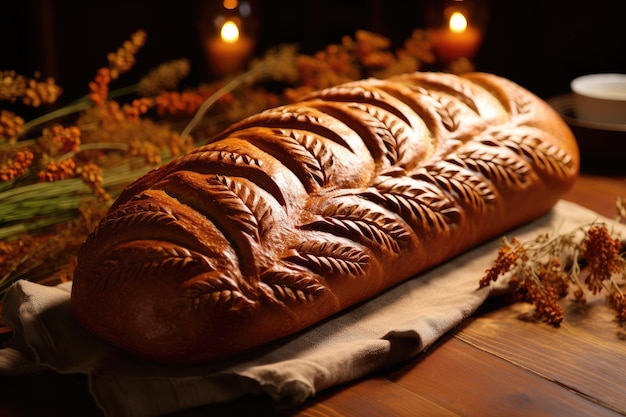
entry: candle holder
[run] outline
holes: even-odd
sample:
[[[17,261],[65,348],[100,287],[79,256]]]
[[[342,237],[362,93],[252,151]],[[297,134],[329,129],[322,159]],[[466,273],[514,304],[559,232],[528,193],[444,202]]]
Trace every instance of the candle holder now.
[[[197,25],[207,61],[212,76],[222,77],[235,74],[243,69],[253,52],[256,45],[257,20],[254,13],[256,8],[252,1],[238,0],[221,0],[217,1],[200,1],[200,7]]]
[[[488,7],[485,0],[427,0],[425,4],[425,21],[427,33],[432,43],[433,49],[439,60],[445,65],[460,59],[467,59],[471,61],[481,46],[488,15]]]

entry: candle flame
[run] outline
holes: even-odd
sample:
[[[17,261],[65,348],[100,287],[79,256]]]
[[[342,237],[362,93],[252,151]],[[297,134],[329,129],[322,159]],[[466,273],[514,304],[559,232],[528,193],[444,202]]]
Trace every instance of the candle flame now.
[[[452,14],[449,21],[449,27],[452,32],[456,33],[460,33],[464,32],[467,28],[468,23],[466,17],[462,13],[457,11]]]
[[[237,8],[238,6],[238,0],[224,0],[223,3],[223,7],[229,10],[233,10]]]
[[[239,29],[235,22],[228,20],[223,25],[220,33],[221,37],[225,42],[229,43],[233,43],[237,41],[239,37]]]

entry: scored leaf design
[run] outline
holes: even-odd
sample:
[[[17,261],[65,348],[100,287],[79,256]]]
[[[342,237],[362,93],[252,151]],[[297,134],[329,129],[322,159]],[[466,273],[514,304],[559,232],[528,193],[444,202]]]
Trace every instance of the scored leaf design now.
[[[372,105],[385,110],[391,113],[407,124],[411,124],[408,118],[404,112],[396,107],[386,98],[378,90],[365,88],[357,83],[349,83],[332,87],[312,93],[307,98],[312,99],[319,98],[328,101],[354,103],[359,103]]]
[[[441,118],[442,123],[447,130],[451,132],[455,131],[459,128],[461,119],[459,116],[460,112],[460,109],[457,102],[449,98],[441,97],[439,100],[439,105],[435,107],[437,111]]]
[[[185,170],[197,172],[204,172],[215,163],[222,165],[250,167],[255,169],[259,169],[263,166],[261,160],[245,153],[240,149],[233,150],[216,148],[211,150],[211,145],[206,145],[176,159],[163,167],[160,177],[164,177],[167,175],[180,170]]]
[[[248,169],[255,171],[263,176],[265,174],[261,160],[250,155],[239,149],[223,149],[217,144],[210,144],[195,149],[189,153],[174,159],[160,168],[151,172],[151,174],[140,178],[135,182],[126,188],[115,203],[113,207],[117,207],[143,191],[150,188],[168,176],[180,171],[188,171],[200,173],[207,173],[214,172],[217,168],[222,171],[228,168],[234,167]],[[282,200],[280,192],[275,192],[277,198]],[[224,148],[232,148],[228,146]]]
[[[410,234],[397,220],[380,211],[375,211],[363,205],[340,203],[327,206],[322,212],[320,219],[301,226],[304,229],[325,231],[336,235],[341,236],[367,244],[375,244],[385,250],[397,253],[408,245],[410,241]]]
[[[446,85],[450,86],[450,90],[445,92],[451,95],[457,100],[462,103],[466,106],[472,111],[476,113],[480,112],[475,100],[479,96],[472,83],[460,82],[460,79],[452,82],[451,78]]]
[[[495,201],[495,194],[489,184],[475,174],[475,173],[448,161],[441,161],[432,165],[420,168],[411,175],[412,178],[430,183],[439,187],[446,192],[452,195],[454,199],[463,205],[471,207],[480,212],[486,212],[489,205]]]
[[[469,82],[465,82],[460,78],[452,74],[438,74],[435,78],[427,73],[419,72],[406,74],[394,77],[394,79],[406,80],[404,82],[414,86],[415,89],[420,88],[427,92],[432,91],[436,91],[441,94],[445,94],[450,96],[462,103],[477,114],[479,111],[474,99],[478,95],[473,83]]]
[[[332,169],[335,163],[334,156],[324,145],[323,142],[311,134],[303,134],[293,130],[281,130],[278,132],[282,135],[281,145],[287,147],[292,155],[297,166],[305,170],[306,174],[312,178],[318,186],[324,186],[328,184],[332,177]],[[304,184],[308,183],[305,179]]]
[[[540,139],[547,134],[535,128],[519,128],[514,132],[507,130],[493,130],[489,132],[489,138],[501,146],[505,146],[514,152],[530,161],[537,168],[544,171],[549,175],[557,175],[561,177],[566,177],[571,172],[573,161],[570,154],[563,149],[546,140]]]
[[[521,188],[528,183],[530,168],[527,162],[506,148],[501,146],[490,146],[486,143],[474,142],[468,142],[456,152],[456,157],[449,160],[453,163],[481,174],[494,183],[516,188]]]
[[[310,98],[314,98],[321,97],[327,100],[343,101],[358,102],[375,100],[379,101],[383,100],[380,93],[378,91],[364,88],[356,83],[348,83],[341,85],[333,86],[313,93],[308,96]]]
[[[270,228],[274,220],[271,207],[261,196],[257,191],[246,185],[229,177],[218,175],[207,180],[211,188],[211,194],[215,201],[219,203],[225,214],[229,219],[239,224],[242,231],[254,238],[255,241],[259,241],[261,236],[265,234]]]
[[[331,117],[321,112],[314,111],[310,108],[296,108],[284,106],[272,109],[269,109],[248,118],[233,127],[240,130],[249,127],[257,127],[261,126],[281,128],[281,127],[292,128],[305,128],[310,131],[318,134],[352,151],[352,149],[343,137],[328,126]]]
[[[200,275],[189,282],[185,283],[186,297],[178,299],[180,304],[193,310],[204,309],[218,309],[228,311],[246,311],[256,304],[256,302],[245,296],[234,279],[226,275],[220,271],[211,271]]]
[[[447,197],[433,185],[427,182],[413,180],[407,177],[403,178],[384,177],[373,187],[361,193],[362,197],[377,203],[398,214],[408,222],[423,229],[432,228],[432,233],[448,231],[451,225],[458,224],[460,217],[460,211],[453,201]]]
[[[156,246],[151,248],[149,255],[144,257],[145,260],[142,266],[143,269],[142,274],[150,275],[155,274],[161,274],[165,271],[175,271],[179,273],[184,272],[187,268],[196,267],[201,264],[206,264],[206,260],[192,255],[190,251],[185,248],[178,246],[174,247],[170,246]]]
[[[517,88],[512,88],[509,93],[510,95],[512,107],[512,115],[528,115],[532,114],[534,108],[533,103],[531,99],[528,95]]]
[[[450,97],[447,97],[433,90],[422,87],[417,87],[414,89],[424,96],[426,96],[432,99],[432,105],[437,114],[438,114],[443,125],[448,131],[452,132],[457,130],[460,125],[460,109],[458,101]]]
[[[110,281],[106,279],[110,271],[114,271],[120,279],[117,285],[141,279],[153,280],[160,276],[174,274],[181,277],[187,274],[192,274],[204,268],[210,267],[210,261],[205,257],[195,255],[187,249],[180,246],[160,245],[155,242],[140,256],[127,257],[124,248],[114,252],[112,256],[107,257],[93,273],[103,279],[98,281],[104,286]]]
[[[274,267],[261,272],[261,285],[265,285],[265,294],[273,301],[277,301],[288,305],[298,303],[312,303],[326,288],[314,275],[308,274],[301,270],[295,270],[292,268],[280,267]]]
[[[296,249],[291,250],[282,260],[306,267],[315,273],[325,276],[333,275],[354,276],[352,277],[364,275],[368,268],[370,260],[370,256],[360,249],[337,242],[324,242],[313,240],[302,244]]]
[[[335,165],[335,156],[324,144],[324,143],[315,136],[310,134],[300,134],[292,129],[291,134],[318,162],[320,169],[320,176],[315,177],[320,186],[324,186],[332,182],[334,176],[333,173],[333,169]]]
[[[120,207],[106,216],[101,223],[97,226],[89,237],[90,241],[98,240],[101,232],[106,234],[113,233],[114,235],[138,226],[145,225],[152,227],[165,228],[174,226],[178,220],[176,216],[168,209],[152,204],[150,200],[146,200],[146,195],[143,193],[133,199],[133,204]]]
[[[376,106],[353,103],[348,106],[356,108],[366,113],[366,117],[362,118],[368,127],[382,142],[385,151],[385,155],[391,165],[395,165],[402,157],[410,143],[410,131],[407,125],[390,113]]]

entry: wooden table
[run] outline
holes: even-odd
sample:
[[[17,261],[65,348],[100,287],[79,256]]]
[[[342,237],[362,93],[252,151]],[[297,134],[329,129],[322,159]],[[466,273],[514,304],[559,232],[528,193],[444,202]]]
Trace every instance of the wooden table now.
[[[626,328],[615,321],[613,312],[602,302],[594,302],[583,308],[568,307],[564,324],[557,328],[541,323],[521,319],[530,308],[524,304],[508,304],[499,299],[492,299],[470,318],[417,358],[393,368],[384,370],[353,383],[327,390],[297,409],[274,414],[305,417],[376,416],[508,416],[626,416]],[[63,376],[52,374],[0,379],[0,415],[22,416],[65,415],[98,416],[99,412],[88,394],[86,380],[82,375]],[[626,173],[618,176],[605,176],[597,174],[582,174],[574,187],[564,198],[592,209],[608,217],[616,214],[615,202],[618,195],[626,197]],[[249,397],[230,404],[222,404],[181,412],[175,416],[242,415],[268,415],[274,406],[266,397]]]

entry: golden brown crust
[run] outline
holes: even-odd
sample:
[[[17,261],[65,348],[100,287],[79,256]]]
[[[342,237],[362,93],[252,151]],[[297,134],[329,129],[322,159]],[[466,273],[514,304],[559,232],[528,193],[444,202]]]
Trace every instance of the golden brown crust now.
[[[570,130],[547,104],[510,81],[489,74],[475,73],[460,77],[448,74],[418,72],[381,80],[363,80],[317,92],[298,103],[266,111],[232,126],[209,143],[142,177],[126,189],[81,249],[72,291],[72,309],[77,321],[95,334],[142,357],[170,363],[191,363],[234,355],[295,332],[376,294],[469,248],[546,212],[572,184],[578,173],[578,149]]]

